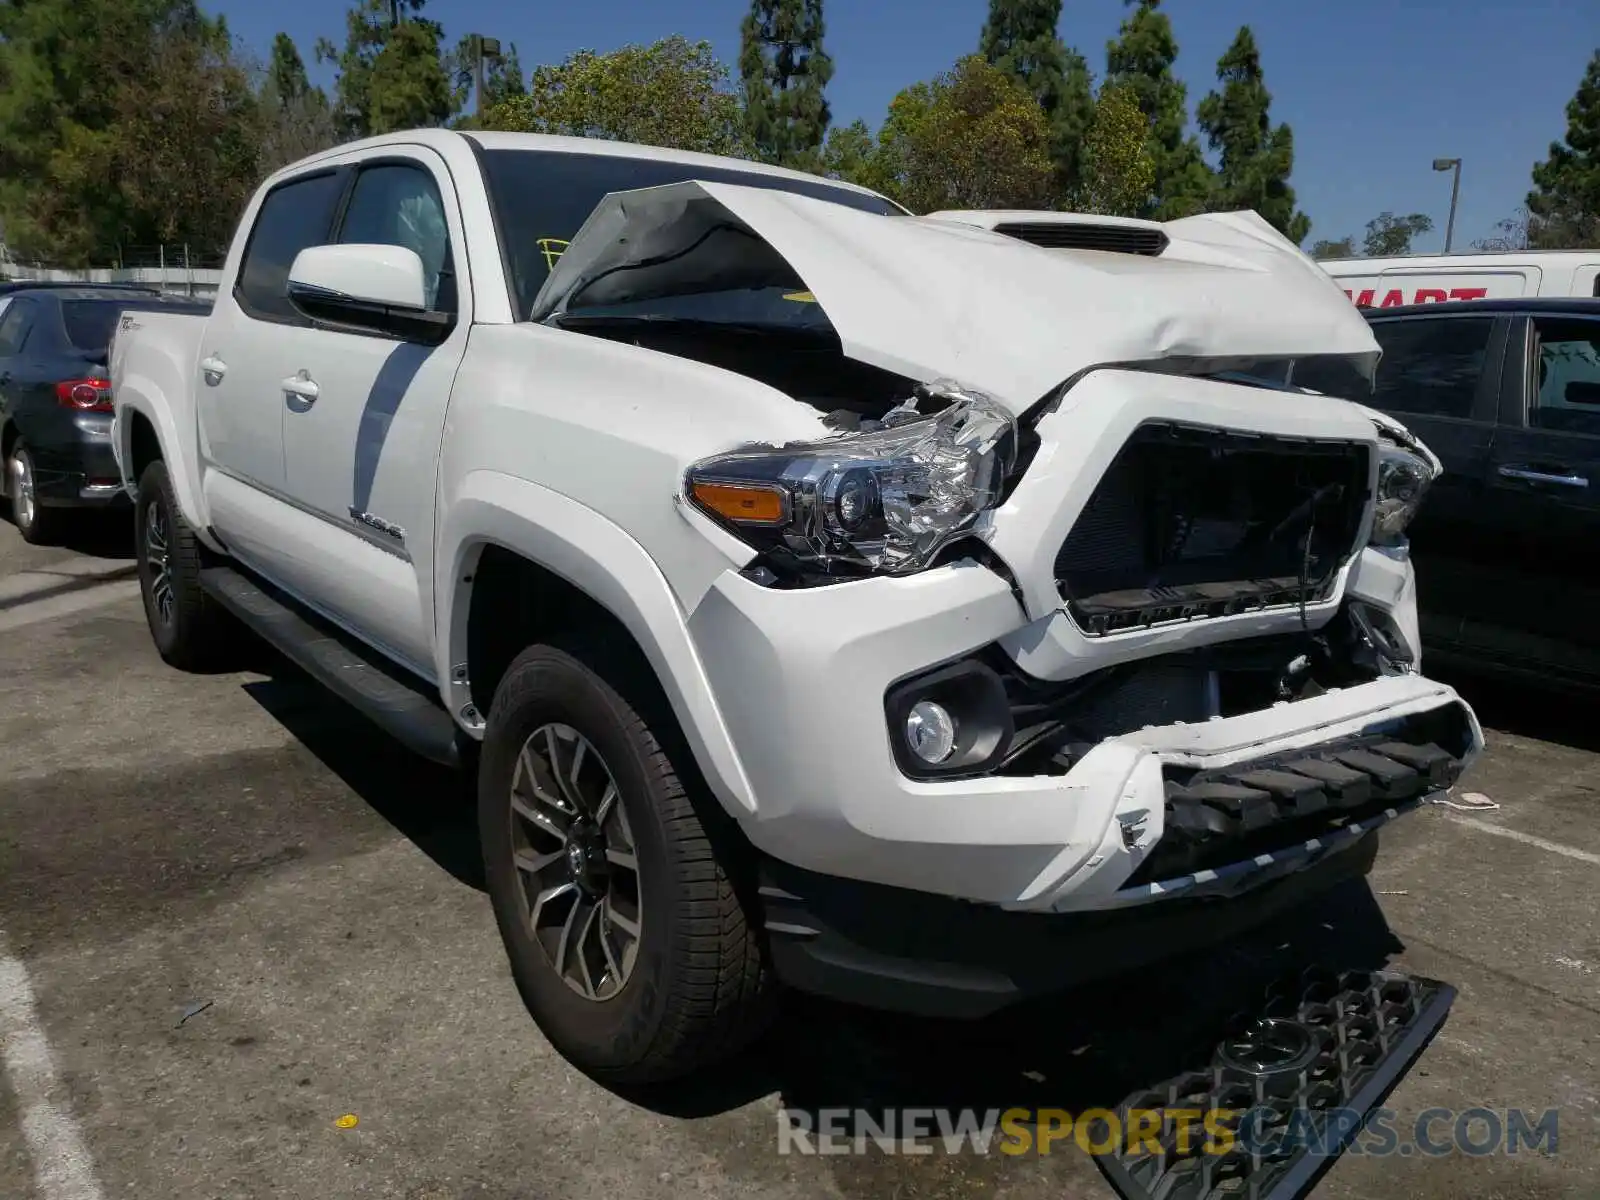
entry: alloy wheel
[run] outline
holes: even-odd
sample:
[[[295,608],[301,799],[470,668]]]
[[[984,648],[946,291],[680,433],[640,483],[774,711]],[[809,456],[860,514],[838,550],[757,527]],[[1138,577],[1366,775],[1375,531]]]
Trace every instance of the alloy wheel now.
[[[150,595],[155,604],[161,622],[165,627],[172,624],[175,601],[171,578],[168,526],[164,509],[157,498],[150,501],[146,508],[144,545],[145,557],[150,573]]]
[[[557,975],[579,995],[596,1002],[610,999],[623,989],[635,966],[643,928],[642,895],[635,843],[613,774],[591,742],[571,726],[553,722],[535,729],[519,752],[510,792],[513,858],[529,929]]]
[[[14,452],[9,465],[12,483],[13,518],[18,527],[25,530],[33,525],[36,515],[36,501],[34,481],[29,460],[20,449]]]

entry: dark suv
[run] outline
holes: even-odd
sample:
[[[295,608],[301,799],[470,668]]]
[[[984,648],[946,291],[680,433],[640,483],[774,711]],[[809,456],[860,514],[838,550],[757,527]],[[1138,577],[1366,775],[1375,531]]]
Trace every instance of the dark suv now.
[[[1430,659],[1557,682],[1600,684],[1600,299],[1512,299],[1440,303],[1372,310],[1367,314],[1383,351],[1374,394],[1355,398],[1400,419],[1431,447],[1445,467],[1410,532],[1417,571],[1424,646]],[[1297,369],[1294,383],[1318,387]]]

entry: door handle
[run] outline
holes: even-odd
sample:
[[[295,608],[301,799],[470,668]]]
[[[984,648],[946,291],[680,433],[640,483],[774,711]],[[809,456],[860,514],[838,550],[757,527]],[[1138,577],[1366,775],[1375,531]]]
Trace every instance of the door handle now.
[[[217,386],[227,371],[226,363],[214,355],[209,355],[201,360],[200,364],[206,384],[210,386]]]
[[[281,384],[283,391],[288,394],[304,401],[308,404],[315,402],[319,395],[319,388],[316,382],[310,379],[306,372],[302,371],[298,375],[285,378]]]
[[[1513,465],[1503,465],[1497,470],[1500,477],[1532,483],[1555,485],[1582,489],[1589,487],[1589,480],[1585,477],[1570,473],[1566,474],[1538,471],[1525,466]]]

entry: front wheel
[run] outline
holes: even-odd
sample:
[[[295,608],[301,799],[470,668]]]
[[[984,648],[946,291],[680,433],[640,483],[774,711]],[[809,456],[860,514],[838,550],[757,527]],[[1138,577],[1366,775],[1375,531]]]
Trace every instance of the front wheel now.
[[[229,615],[202,589],[199,578],[205,550],[176,503],[169,473],[163,461],[150,462],[140,479],[135,519],[136,559],[147,622],[159,654],[168,664],[187,671],[204,672],[225,667],[238,632]]]
[[[479,777],[479,819],[488,889],[519,992],[538,1025],[559,1052],[593,1077],[614,1084],[650,1084],[685,1075],[734,1053],[760,1032],[770,1012],[773,989],[760,940],[725,861],[737,852],[714,844],[667,749],[669,716],[652,701],[655,683],[644,668],[595,644],[529,647],[515,660],[498,686],[486,727]]]

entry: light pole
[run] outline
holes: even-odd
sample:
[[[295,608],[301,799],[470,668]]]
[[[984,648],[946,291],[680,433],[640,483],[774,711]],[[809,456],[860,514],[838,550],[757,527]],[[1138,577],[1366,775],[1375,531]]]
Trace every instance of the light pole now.
[[[1435,158],[1432,164],[1433,170],[1440,172],[1453,170],[1454,174],[1451,198],[1444,249],[1444,253],[1450,254],[1453,236],[1453,227],[1456,213],[1462,161],[1460,158]]]
[[[475,49],[475,69],[476,115],[481,119],[484,108],[485,72],[485,61],[492,59],[499,59],[502,54],[500,42],[496,39],[476,33],[473,37]]]

